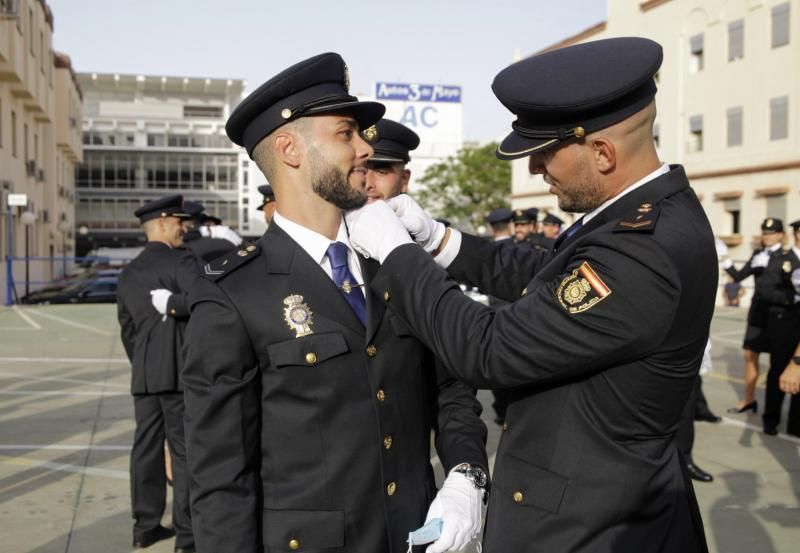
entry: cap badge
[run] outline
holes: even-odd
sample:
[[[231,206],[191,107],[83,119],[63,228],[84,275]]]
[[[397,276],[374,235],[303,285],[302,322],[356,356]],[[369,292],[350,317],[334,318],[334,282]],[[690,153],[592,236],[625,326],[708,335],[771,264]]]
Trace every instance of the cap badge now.
[[[349,71],[348,68],[347,63],[343,64],[343,75],[344,87],[346,92],[349,93],[350,85]]]
[[[307,304],[303,302],[304,296],[293,294],[286,297],[283,302],[286,307],[284,310],[284,317],[286,322],[290,329],[296,331],[296,338],[298,338],[313,334],[311,327],[313,323],[313,314]]]
[[[363,138],[368,142],[372,142],[376,140],[378,135],[377,126],[373,125],[363,130],[362,134]]]
[[[774,221],[772,218],[768,218],[765,222],[765,226],[768,228],[770,228],[774,225]]]
[[[790,261],[787,260],[783,262],[782,266],[782,270],[786,273],[788,273],[792,271],[792,266]]]
[[[580,138],[584,137],[586,133],[584,128],[582,126],[578,126],[573,129],[573,133],[575,137]]]
[[[289,119],[292,115],[292,110],[288,108],[284,108],[281,112],[281,117],[284,119]]]

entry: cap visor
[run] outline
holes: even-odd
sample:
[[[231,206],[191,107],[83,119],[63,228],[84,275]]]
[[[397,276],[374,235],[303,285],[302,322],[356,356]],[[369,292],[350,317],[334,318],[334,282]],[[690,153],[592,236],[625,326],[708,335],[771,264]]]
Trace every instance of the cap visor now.
[[[496,157],[505,160],[511,160],[521,158],[556,145],[561,142],[557,139],[535,139],[523,137],[512,131],[502,142],[498,147],[496,151]]]
[[[366,161],[367,163],[374,162],[397,163],[406,163],[405,159],[385,154],[376,153]]]
[[[383,116],[386,109],[384,105],[378,102],[364,101],[350,101],[348,102],[339,102],[309,109],[304,115],[316,115],[328,113],[344,113],[353,114],[361,129],[367,128],[378,122]]]

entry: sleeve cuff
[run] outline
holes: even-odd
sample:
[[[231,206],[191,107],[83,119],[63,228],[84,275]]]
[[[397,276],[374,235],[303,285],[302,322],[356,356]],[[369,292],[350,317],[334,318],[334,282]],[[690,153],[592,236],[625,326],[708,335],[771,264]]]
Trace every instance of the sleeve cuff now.
[[[433,258],[437,265],[445,269],[455,260],[460,250],[462,238],[461,232],[452,228],[450,230],[450,236],[447,243],[440,253],[435,257]]]
[[[722,264],[723,269],[730,269],[733,265],[733,264],[732,260],[728,258],[723,261]]]

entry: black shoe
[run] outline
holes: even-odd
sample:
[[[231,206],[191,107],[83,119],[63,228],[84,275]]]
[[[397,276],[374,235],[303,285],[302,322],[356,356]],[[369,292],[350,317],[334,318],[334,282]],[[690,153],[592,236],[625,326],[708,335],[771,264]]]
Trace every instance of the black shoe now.
[[[778,434],[777,428],[773,426],[764,425],[763,430],[764,434],[771,436],[774,436]]]
[[[692,462],[688,462],[686,466],[687,466],[687,470],[691,478],[694,480],[707,483],[713,481],[713,476],[700,468]]]
[[[133,546],[135,548],[146,548],[162,540],[170,538],[175,536],[175,530],[172,528],[168,528],[160,525],[155,528],[147,532],[143,533],[139,537],[134,537]]]
[[[194,546],[189,546],[187,547],[176,547],[174,551],[176,553],[195,553],[195,550]]]
[[[720,423],[723,419],[709,410],[701,413],[696,413],[694,420],[699,421],[713,423]]]
[[[753,401],[746,404],[741,407],[732,407],[727,409],[727,413],[738,414],[744,413],[748,411],[752,411],[753,413],[757,413],[758,409],[758,405],[757,401]]]

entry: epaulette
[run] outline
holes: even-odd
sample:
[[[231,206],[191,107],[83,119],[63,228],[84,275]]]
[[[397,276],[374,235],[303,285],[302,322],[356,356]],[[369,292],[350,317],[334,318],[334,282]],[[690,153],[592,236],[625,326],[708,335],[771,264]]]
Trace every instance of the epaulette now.
[[[260,248],[257,244],[251,244],[244,246],[244,245],[233,251],[204,265],[203,268],[203,276],[212,281],[216,282],[251,260],[256,258]]]
[[[622,217],[613,230],[613,232],[653,232],[660,212],[660,207],[651,203],[642,203],[639,207]]]

